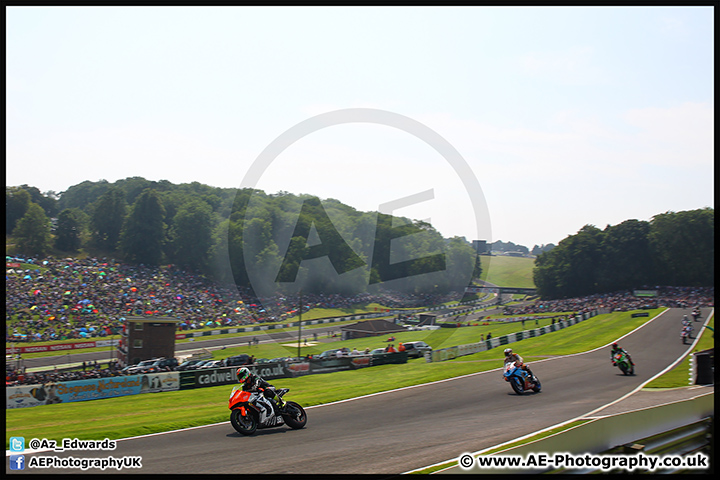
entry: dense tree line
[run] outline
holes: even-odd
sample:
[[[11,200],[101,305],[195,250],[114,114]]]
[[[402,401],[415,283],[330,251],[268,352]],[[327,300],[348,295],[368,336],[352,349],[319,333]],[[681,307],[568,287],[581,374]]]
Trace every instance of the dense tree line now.
[[[549,244],[535,245],[534,245],[533,249],[530,251],[531,255],[537,256],[543,253],[551,250],[556,246],[552,243]]]
[[[525,246],[516,244],[510,241],[509,242],[505,242],[498,240],[490,244],[492,251],[497,252],[518,252],[524,255],[529,254],[529,249]]]
[[[539,294],[544,298],[566,298],[647,286],[714,286],[714,208],[705,208],[691,211],[671,212],[655,215],[650,221],[628,220],[614,226],[608,225],[603,231],[592,225],[586,225],[575,234],[564,239],[552,250],[542,253],[536,258],[533,278]]]
[[[463,238],[444,239],[430,224],[369,212],[360,212],[336,200],[282,192],[270,195],[258,190],[220,189],[197,183],[175,185],[167,181],[153,182],[137,176],[112,183],[105,181],[80,183],[59,194],[53,192],[43,195],[32,186],[6,187],[6,234],[11,236],[16,253],[41,256],[53,251],[73,254],[83,249],[94,254],[147,265],[171,263],[212,276],[218,280],[265,291],[278,290],[292,292],[300,288],[308,292],[363,292],[381,285],[414,292],[442,292],[467,286],[471,276],[481,274],[472,246]]]

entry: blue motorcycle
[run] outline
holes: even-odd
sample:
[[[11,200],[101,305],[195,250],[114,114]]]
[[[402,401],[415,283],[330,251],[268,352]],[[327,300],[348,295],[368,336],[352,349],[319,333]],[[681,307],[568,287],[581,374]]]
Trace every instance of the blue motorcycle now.
[[[518,365],[512,363],[508,363],[503,374],[504,379],[511,384],[512,388],[518,395],[522,395],[526,391],[532,390],[533,392],[538,393],[541,391],[541,384],[536,375],[530,375]]]

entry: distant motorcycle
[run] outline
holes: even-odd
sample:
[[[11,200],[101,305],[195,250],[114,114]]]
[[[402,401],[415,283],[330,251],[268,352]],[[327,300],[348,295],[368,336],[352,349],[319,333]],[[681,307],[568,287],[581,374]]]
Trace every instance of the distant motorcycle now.
[[[228,406],[231,411],[230,421],[235,430],[244,435],[251,435],[259,428],[277,427],[284,424],[293,429],[301,429],[306,425],[307,419],[304,409],[297,402],[286,401],[284,407],[281,409],[265,396],[265,392],[247,392],[236,386],[231,393]],[[288,392],[288,387],[276,391],[277,396],[281,397]]]
[[[541,390],[541,384],[537,376],[531,376],[524,370],[520,366],[513,363],[508,363],[505,368],[505,372],[503,374],[505,381],[509,382],[514,391],[519,395],[523,395],[525,391],[531,390],[538,394]]]
[[[692,338],[691,337],[691,330],[687,328],[683,328],[681,332],[681,338],[682,344],[686,344],[688,339]]]
[[[619,352],[613,357],[613,362],[623,373],[623,375],[634,375],[634,365],[628,360],[626,352]]]

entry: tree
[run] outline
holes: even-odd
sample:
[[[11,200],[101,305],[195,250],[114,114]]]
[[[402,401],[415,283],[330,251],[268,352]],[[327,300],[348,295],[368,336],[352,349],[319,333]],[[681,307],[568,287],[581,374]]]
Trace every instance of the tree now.
[[[75,252],[80,248],[81,242],[80,234],[81,232],[80,222],[75,213],[70,209],[65,209],[59,214],[57,226],[55,232],[55,247],[59,250],[69,252]]]
[[[303,202],[299,216],[292,235],[290,245],[279,271],[276,281],[283,282],[294,282],[298,274],[300,263],[304,260],[328,256],[337,273],[341,274],[355,269],[364,266],[365,262],[350,248],[328,216],[319,198],[311,197]],[[319,242],[313,246],[308,245],[308,239],[314,226]]]
[[[11,234],[15,228],[18,222],[25,214],[31,202],[31,196],[27,191],[19,187],[6,187],[6,234]]]
[[[41,193],[39,189],[36,187],[23,184],[19,188],[28,192],[32,202],[38,204],[44,211],[46,215],[50,218],[54,217],[57,213],[57,201],[53,196]]]
[[[609,226],[605,229],[601,246],[602,254],[602,260],[598,275],[599,290],[604,292],[636,288],[640,286],[649,284],[652,280],[653,260],[649,244],[648,235],[650,227],[649,222],[636,220],[627,220],[615,226]]]
[[[16,226],[12,233],[19,252],[26,255],[44,256],[51,249],[51,235],[50,222],[41,206],[31,202],[24,216],[18,221]]]
[[[172,261],[177,264],[201,270],[207,266],[209,250],[212,243],[212,209],[205,201],[196,199],[192,199],[180,207],[172,221],[170,233],[170,248]]]
[[[94,206],[91,218],[92,228],[92,240],[97,247],[111,251],[116,251],[127,209],[124,193],[118,187],[112,186],[97,200]]]
[[[165,241],[165,225],[164,221],[165,211],[157,192],[152,189],[147,189],[140,194],[134,203],[123,225],[120,237],[120,248],[127,261],[151,265],[158,265],[162,260]]]
[[[586,225],[575,234],[562,240],[557,247],[536,257],[533,279],[539,294],[544,298],[575,297],[595,293],[598,288],[598,280],[603,232],[593,225]]]
[[[649,235],[651,248],[656,259],[659,284],[682,286],[706,286],[714,284],[714,208],[705,208],[689,211],[677,212],[668,212],[654,216],[651,221]]]
[[[58,201],[58,208],[62,209],[71,208],[78,208],[84,210],[106,192],[110,186],[106,179],[98,182],[85,181],[77,185],[72,186],[60,194],[60,198]]]
[[[555,245],[551,243],[546,245],[544,244],[539,246],[537,245],[534,246],[530,253],[535,256],[537,256],[547,251],[552,250],[555,246]]]

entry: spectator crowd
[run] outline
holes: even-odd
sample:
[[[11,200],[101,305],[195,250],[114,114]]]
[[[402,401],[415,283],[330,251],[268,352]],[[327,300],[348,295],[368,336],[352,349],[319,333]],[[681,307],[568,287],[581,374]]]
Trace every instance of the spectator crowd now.
[[[530,304],[505,307],[503,313],[507,315],[517,315],[562,312],[572,312],[577,315],[595,310],[602,310],[608,313],[616,311],[626,311],[645,308],[649,309],[662,307],[681,308],[689,308],[714,306],[714,287],[653,287],[645,290],[657,290],[657,296],[635,296],[632,291],[626,291],[603,294],[596,294],[576,298],[552,300],[537,300]]]
[[[31,263],[38,267],[34,269],[6,268],[6,342],[24,342],[75,339],[112,335],[120,332],[126,316],[169,316],[181,319],[178,329],[189,330],[210,327],[243,326],[258,323],[282,321],[297,314],[300,301],[299,296],[280,296],[260,299],[253,297],[249,289],[223,288],[203,276],[184,271],[172,265],[155,267],[125,264],[103,258],[59,259],[24,259],[24,263]],[[456,292],[445,295],[415,295],[396,292],[374,294],[362,293],[351,296],[332,294],[304,294],[302,301],[304,310],[315,308],[351,308],[356,305],[374,302],[389,307],[417,307],[460,299],[461,293]]]

